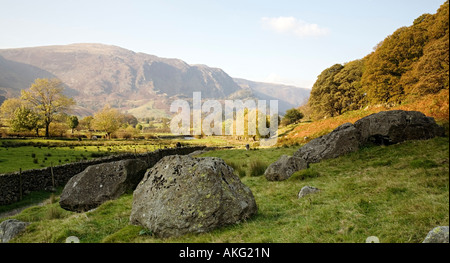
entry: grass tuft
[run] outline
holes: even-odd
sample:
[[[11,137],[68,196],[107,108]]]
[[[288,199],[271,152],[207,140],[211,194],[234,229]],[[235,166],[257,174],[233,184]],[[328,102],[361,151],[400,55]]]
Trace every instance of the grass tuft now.
[[[259,176],[263,175],[268,166],[265,162],[258,160],[252,160],[250,163],[250,176]]]

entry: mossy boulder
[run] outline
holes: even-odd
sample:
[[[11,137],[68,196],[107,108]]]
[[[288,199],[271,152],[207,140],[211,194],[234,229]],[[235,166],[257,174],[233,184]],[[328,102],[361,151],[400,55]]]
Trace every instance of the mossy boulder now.
[[[95,208],[107,201],[116,199],[128,191],[133,191],[144,176],[147,170],[147,163],[141,160],[134,159],[120,161],[100,164],[90,166],[80,173],[72,177],[65,186],[60,198],[60,206],[64,209],[76,212],[84,212]]]
[[[233,169],[225,163],[222,159],[209,157],[199,158],[175,155],[165,157],[149,170],[134,192],[130,220],[132,224],[143,226],[159,237],[179,236],[188,233],[203,233],[222,226],[239,223],[248,219],[257,212],[257,206],[251,190],[241,182],[239,178],[233,173]]]

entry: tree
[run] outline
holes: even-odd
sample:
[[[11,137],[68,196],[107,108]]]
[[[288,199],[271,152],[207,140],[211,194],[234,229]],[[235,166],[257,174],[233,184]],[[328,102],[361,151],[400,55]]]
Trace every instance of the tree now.
[[[425,14],[417,18],[411,27],[401,27],[382,41],[375,47],[373,52],[361,60],[352,61],[343,65],[337,64],[323,71],[318,77],[312,89],[308,105],[314,118],[339,116],[346,111],[358,109],[368,105],[380,104],[390,106],[401,104],[407,101],[411,102],[429,94],[438,94],[449,89],[449,1],[446,1],[434,15]]]
[[[335,103],[334,110],[340,115],[345,112],[358,109],[362,107],[365,103],[364,97],[364,93],[361,88],[361,78],[363,73],[364,65],[364,59],[359,59],[361,60],[356,60],[346,63],[342,69],[334,77],[334,81],[339,84],[337,90],[340,96],[335,99]]]
[[[442,89],[448,88],[448,61],[449,3],[447,0],[434,15],[424,14],[416,19],[411,27],[403,27],[397,30],[391,35],[387,37],[375,51],[366,57],[366,61],[364,73],[362,77],[362,85],[367,94],[368,101],[372,104],[399,104],[403,102],[412,94],[419,96],[426,94],[439,92]]]
[[[429,94],[436,94],[443,89],[449,89],[449,34],[447,33],[445,37],[430,43],[424,48],[424,55],[415,63],[413,65],[412,69],[402,76],[401,80],[405,88],[405,93],[406,93],[412,96],[420,97]]]
[[[134,128],[139,123],[136,117],[131,114],[123,114],[123,123],[126,124],[127,124],[133,127]],[[126,128],[125,126],[124,128]]]
[[[286,113],[281,121],[282,124],[284,125],[288,125],[296,122],[302,119],[304,116],[298,109],[294,108],[287,110]]]
[[[106,105],[103,109],[95,114],[92,123],[93,128],[101,131],[105,132],[108,138],[111,138],[111,134],[118,130],[120,127],[123,121],[123,114],[122,114],[116,109],[112,108],[108,105]]]
[[[4,101],[0,108],[1,117],[6,119],[9,120],[13,118],[14,118],[14,114],[17,109],[23,106],[24,106],[24,102],[21,100],[17,98],[9,98]]]
[[[93,116],[87,116],[83,118],[79,121],[79,126],[81,126],[81,129],[85,129],[86,130],[91,131],[92,127],[91,126],[93,125],[91,125],[93,118]]]
[[[14,115],[10,120],[10,124],[11,128],[15,131],[28,130],[28,131],[35,130],[37,136],[39,135],[40,121],[40,116],[37,114],[32,110],[26,107],[22,106],[21,106],[14,111]]]
[[[79,121],[77,116],[71,116],[67,119],[67,123],[69,127],[70,128],[71,128],[72,135],[74,133],[74,129],[79,125]]]
[[[75,104],[74,100],[63,95],[63,91],[64,87],[61,81],[57,79],[39,79],[38,77],[28,90],[22,90],[21,94],[21,98],[31,104],[35,112],[41,116],[45,129],[45,136],[49,138],[49,127],[52,122],[55,115],[57,113],[65,112],[69,110],[71,106]]]
[[[340,96],[338,89],[340,83],[335,81],[335,76],[345,67],[340,64],[336,64],[331,67],[325,70],[319,75],[317,80],[314,84],[312,88],[310,97],[308,102],[313,111],[317,117],[333,116],[338,115],[339,109],[336,109],[337,104],[338,106],[337,100],[339,100]]]

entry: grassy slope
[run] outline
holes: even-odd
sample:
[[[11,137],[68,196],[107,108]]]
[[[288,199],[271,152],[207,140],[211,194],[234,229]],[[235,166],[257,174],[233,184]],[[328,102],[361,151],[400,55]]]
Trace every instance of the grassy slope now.
[[[448,134],[449,116],[449,90],[443,90],[437,94],[433,94],[425,96],[412,102],[397,106],[393,108],[388,108],[381,106],[374,106],[361,110],[350,111],[336,117],[319,120],[312,122],[305,122],[298,124],[293,124],[286,127],[282,127],[279,131],[280,137],[278,141],[279,145],[298,143],[306,143],[313,139],[326,134],[330,132],[340,125],[348,122],[353,123],[362,118],[374,113],[377,113],[381,111],[396,110],[419,111],[426,115],[434,118],[436,122],[444,126]]]
[[[286,182],[268,182],[263,176],[255,177],[245,176],[241,180],[252,189],[259,208],[258,214],[249,221],[236,225],[225,227],[206,234],[190,234],[179,238],[162,240],[154,237],[140,227],[128,225],[132,199],[132,193],[126,194],[117,200],[107,202],[94,211],[80,214],[64,211],[59,206],[57,197],[50,200],[45,206],[30,207],[12,218],[33,222],[22,235],[13,241],[18,242],[64,242],[65,238],[71,235],[78,236],[82,242],[364,242],[368,236],[378,236],[382,242],[421,242],[429,231],[436,225],[449,225],[449,138],[436,138],[428,141],[412,141],[387,147],[366,148],[346,156],[312,165],[308,170],[298,172]],[[254,150],[250,151],[240,150],[225,150],[209,152],[203,155],[222,157],[227,163],[238,164],[245,169],[250,169],[250,163],[256,159],[268,164],[274,161],[282,154],[293,154],[295,147]],[[298,192],[305,184],[321,188],[321,192],[302,199],[297,199]]]

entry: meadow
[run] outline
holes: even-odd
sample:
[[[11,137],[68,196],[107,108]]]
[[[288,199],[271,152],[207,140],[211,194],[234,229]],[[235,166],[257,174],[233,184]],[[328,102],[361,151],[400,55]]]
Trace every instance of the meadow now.
[[[185,146],[205,145],[208,146],[225,146],[230,145],[229,141],[220,137],[206,137],[191,140],[179,139],[152,139],[130,140],[121,139],[105,140],[84,140],[80,141],[66,138],[60,139],[46,139],[42,138],[26,139],[0,139],[0,173],[7,173],[21,170],[37,169],[46,167],[59,165],[111,155],[125,153],[142,153],[149,152],[168,147],[175,147],[177,142],[181,142]]]
[[[81,242],[256,242],[341,242],[364,243],[368,236],[377,236],[382,243],[415,243],[422,242],[428,232],[437,225],[449,225],[449,137],[421,141],[412,141],[390,146],[377,146],[364,148],[359,151],[334,159],[311,165],[308,169],[295,173],[290,179],[280,182],[269,182],[262,175],[260,166],[265,166],[276,160],[283,154],[292,154],[298,147],[284,147],[248,150],[236,149],[211,151],[201,155],[223,158],[230,166],[241,167],[234,172],[241,175],[242,182],[251,188],[258,205],[258,214],[246,222],[221,228],[208,233],[198,234],[190,234],[177,238],[161,239],[153,236],[151,232],[141,227],[128,224],[132,201],[132,193],[128,193],[116,200],[106,202],[95,210],[84,213],[76,213],[65,211],[58,206],[59,192],[44,200],[42,205],[31,207],[14,216],[0,219],[14,218],[25,221],[32,222],[25,232],[10,242],[64,242],[67,237],[73,235],[79,237]],[[317,187],[322,191],[302,199],[297,198],[298,191],[305,185]]]
[[[144,143],[132,143],[124,141],[84,142],[73,141],[67,140],[23,139],[25,140],[0,140],[0,173],[12,172],[21,170],[36,169],[63,164],[107,156],[108,155],[129,152],[139,152],[152,151],[168,144],[160,144],[155,143],[150,144]]]

